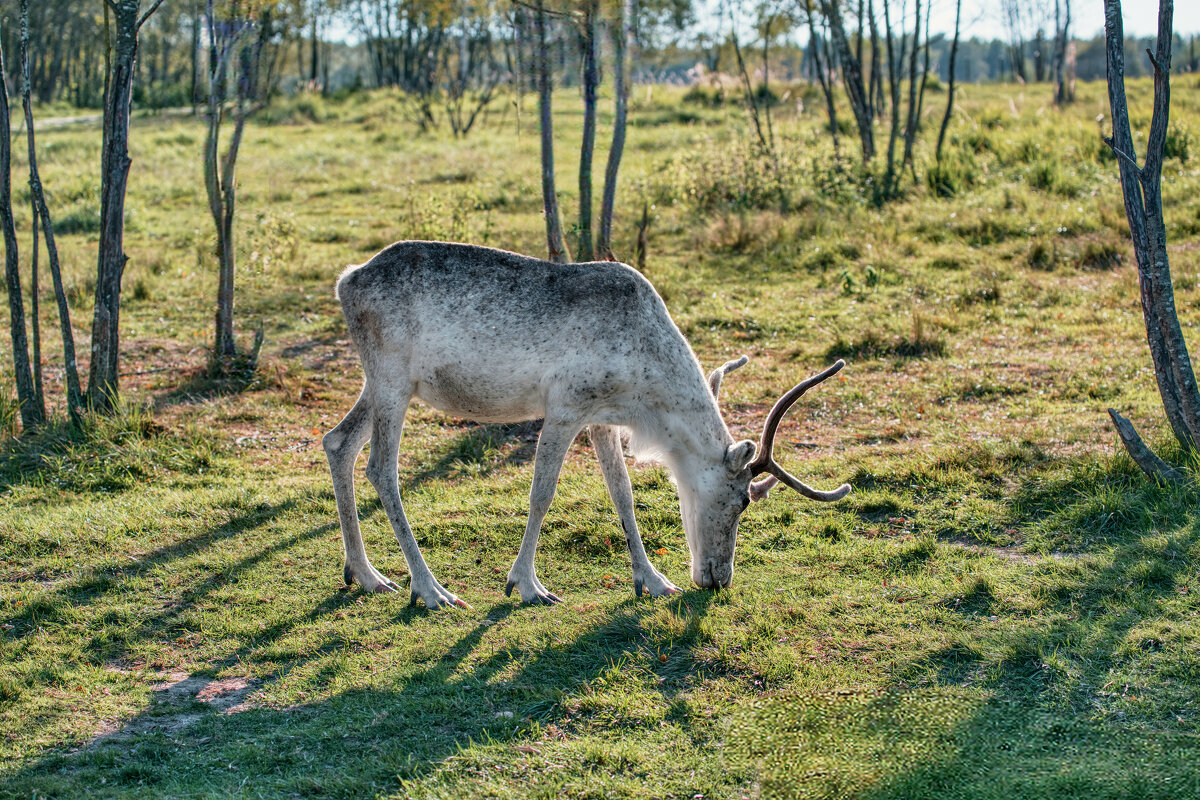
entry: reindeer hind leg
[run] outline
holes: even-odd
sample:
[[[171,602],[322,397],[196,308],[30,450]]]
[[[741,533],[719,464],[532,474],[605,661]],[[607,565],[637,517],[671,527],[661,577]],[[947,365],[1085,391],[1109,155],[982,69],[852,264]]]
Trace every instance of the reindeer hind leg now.
[[[322,442],[328,459],[343,540],[345,560],[343,575],[346,585],[357,581],[366,591],[389,592],[397,591],[395,584],[375,569],[368,559],[363,542],[355,499],[354,480],[354,468],[357,458],[371,434],[371,409],[368,389],[365,385],[363,390],[354,406],[342,421],[324,437]]]

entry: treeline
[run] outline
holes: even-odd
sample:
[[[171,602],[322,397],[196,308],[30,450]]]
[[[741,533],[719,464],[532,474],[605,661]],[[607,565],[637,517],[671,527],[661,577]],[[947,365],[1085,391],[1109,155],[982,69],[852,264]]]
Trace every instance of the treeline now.
[[[444,116],[457,131],[470,127],[478,110],[503,85],[526,91],[532,62],[528,31],[532,6],[506,0],[269,0],[226,1],[234,13],[267,21],[265,76],[268,94],[305,90],[338,91],[395,86],[414,96],[427,125]],[[40,103],[57,102],[97,109],[103,103],[106,43],[111,41],[111,18],[106,18],[104,0],[41,0],[30,7],[30,81],[33,98]],[[134,76],[133,104],[145,108],[201,106],[206,98],[205,0],[168,0],[142,30]],[[634,80],[680,83],[694,81],[697,71],[737,74],[733,22],[722,18],[718,34],[699,31],[692,0],[646,0],[633,6]],[[1050,82],[1057,28],[1033,12],[1047,4],[1003,0],[1004,37],[964,39],[958,42],[954,78],[964,82]],[[830,48],[828,25],[812,30],[805,20],[806,0],[787,4],[765,2],[742,18],[755,22],[771,16],[776,20],[768,58],[772,78],[818,80],[823,49]],[[583,51],[577,33],[562,27],[548,30],[548,56],[563,85],[579,83]],[[871,53],[870,16],[880,17],[886,1],[848,0],[840,4],[852,49]],[[1088,40],[1070,38],[1068,45],[1078,80],[1103,79],[1105,68],[1105,41],[1100,35]],[[949,81],[951,33],[928,36],[929,71]],[[18,48],[18,0],[0,0],[0,42],[9,53]],[[1147,59],[1136,57],[1155,46],[1154,37],[1126,38],[1126,71],[1131,78],[1149,74]],[[1174,36],[1177,71],[1200,69],[1200,41]],[[11,94],[17,90],[11,69],[5,77]],[[568,13],[573,4],[560,2],[558,13]],[[900,13],[894,3],[887,10],[896,21]],[[824,4],[806,3],[821,12]]]

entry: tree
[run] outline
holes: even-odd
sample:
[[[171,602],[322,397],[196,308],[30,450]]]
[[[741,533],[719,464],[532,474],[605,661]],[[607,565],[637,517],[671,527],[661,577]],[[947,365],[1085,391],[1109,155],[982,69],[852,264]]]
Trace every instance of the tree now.
[[[15,378],[23,427],[28,430],[43,421],[44,414],[39,411],[31,369],[19,264],[19,253],[11,200],[11,138],[8,93],[0,90],[0,222],[5,242],[5,271],[10,313],[10,336],[12,341]],[[0,48],[0,77],[4,74],[4,54]]]
[[[204,154],[204,175],[206,192],[217,235],[219,273],[212,371],[220,375],[255,366],[262,341],[262,330],[257,332],[252,350],[245,359],[240,359],[234,333],[234,307],[236,260],[234,229],[236,206],[236,166],[246,120],[261,104],[263,96],[260,75],[264,49],[271,34],[271,7],[261,8],[256,16],[243,12],[236,0],[230,8],[219,14],[214,10],[214,0],[207,0],[206,13],[210,57],[208,114],[209,122]],[[222,124],[231,82],[233,129],[224,156],[219,153]]]
[[[1156,52],[1146,51],[1154,70],[1154,104],[1144,164],[1138,165],[1130,124],[1124,86],[1124,34],[1120,0],[1105,0],[1105,19],[1107,78],[1113,133],[1106,142],[1117,156],[1126,213],[1138,268],[1139,287],[1148,344],[1166,417],[1175,437],[1186,450],[1194,451],[1200,438],[1200,394],[1175,307],[1161,197],[1161,171],[1169,118],[1173,0],[1160,0]],[[1128,420],[1110,407],[1109,414],[1127,451],[1145,474],[1170,483],[1182,480],[1182,475],[1151,451]]]
[[[1069,33],[1071,18],[1070,0],[1055,0],[1055,46],[1053,67],[1055,84],[1055,103],[1059,106],[1074,102],[1074,52]]]
[[[42,417],[46,415],[41,380],[40,357],[40,334],[37,324],[38,265],[37,248],[39,219],[42,228],[58,311],[63,350],[66,402],[69,419],[77,423],[83,411],[83,402],[69,307],[62,278],[53,222],[46,200],[38,166],[34,121],[31,104],[31,84],[29,64],[29,0],[20,0],[21,22],[21,44],[22,100],[27,138],[32,212],[32,305],[36,394]]]
[[[612,140],[607,162],[597,245],[597,255],[606,260],[616,260],[612,246],[612,222],[615,205],[617,181],[624,148],[629,92],[629,54],[633,38],[633,0],[621,0],[619,7],[619,17],[614,28],[614,99],[615,107]]]
[[[106,16],[111,13],[113,21],[113,44],[107,56],[108,66],[105,87],[101,165],[101,214],[89,378],[86,402],[101,413],[114,410],[119,394],[119,331],[121,282],[127,258],[123,244],[126,190],[131,160],[129,154],[129,128],[132,86],[140,29],[164,1],[154,0],[146,12],[142,12],[140,0],[106,0]]]
[[[547,44],[547,13],[544,0],[537,0],[534,19],[536,42],[534,54],[534,66],[538,88],[539,100],[541,159],[542,169],[542,188],[548,249],[550,260],[562,263],[570,262],[570,257],[564,238],[557,197],[553,149],[552,94],[553,86]]]
[[[851,51],[844,29],[841,13],[836,0],[823,0],[823,11],[828,20],[831,37],[842,68],[843,79],[859,131],[862,160],[865,165],[873,157],[875,148],[873,134],[873,110],[862,80],[861,49],[862,36],[861,23],[862,6],[860,1],[859,52],[857,56]],[[810,27],[813,31],[811,16],[810,12]],[[827,91],[827,101],[832,104]]]
[[[818,31],[813,7],[811,2],[805,2],[804,8],[809,29],[809,45],[808,49],[812,56],[816,74],[826,103],[826,109],[835,157],[839,157],[839,134],[832,83],[832,66],[824,57],[822,44],[824,39]],[[864,161],[865,157],[865,144],[864,146]]]
[[[940,127],[935,152],[936,162],[941,163],[943,145],[946,133],[953,109],[956,84],[956,63],[960,34],[961,10],[962,0],[956,0],[956,11],[954,35],[949,57],[949,71],[946,109]]]

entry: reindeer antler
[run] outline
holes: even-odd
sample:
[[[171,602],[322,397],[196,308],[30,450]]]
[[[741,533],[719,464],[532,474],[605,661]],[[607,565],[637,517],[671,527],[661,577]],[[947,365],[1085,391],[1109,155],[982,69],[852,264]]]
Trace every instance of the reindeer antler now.
[[[769,477],[753,482],[750,487],[750,497],[755,500],[762,499],[780,481],[810,499],[829,502],[841,499],[851,491],[850,484],[844,484],[833,491],[823,491],[812,488],[790,474],[774,460],[773,451],[774,440],[780,423],[787,412],[809,389],[837,373],[846,365],[840,358],[835,364],[795,386],[777,401],[767,416],[757,455],[748,466],[754,476],[770,472]]]

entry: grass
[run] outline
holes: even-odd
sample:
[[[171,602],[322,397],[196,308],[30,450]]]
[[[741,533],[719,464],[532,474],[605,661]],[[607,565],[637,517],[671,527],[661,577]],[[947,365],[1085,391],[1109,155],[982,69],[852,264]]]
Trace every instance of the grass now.
[[[652,205],[647,272],[707,367],[746,352],[753,361],[724,383],[722,405],[736,435],[753,437],[777,393],[838,356],[850,366],[795,409],[782,434],[780,458],[821,487],[849,480],[856,492],[830,507],[778,492],[743,516],[733,589],[654,601],[634,598],[621,533],[587,442],[574,445],[543,532],[538,574],[564,605],[527,609],[503,597],[503,580],[522,534],[537,425],[475,425],[413,407],[399,459],[404,503],[430,567],[476,610],[436,612],[341,587],[341,538],[319,438],[351,405],[361,377],[330,289],[342,267],[401,237],[461,238],[537,254],[543,248],[531,97],[517,125],[511,105],[463,141],[416,135],[393,94],[289,100],[248,128],[239,170],[240,336],[262,323],[267,337],[258,374],[232,385],[205,378],[216,268],[198,175],[200,122],[181,118],[139,119],[134,128],[123,340],[126,407],[80,432],[56,425],[0,448],[0,797],[427,797],[1200,798],[1200,610],[1200,493],[1148,484],[1115,446],[1103,410],[1112,405],[1162,439],[1114,162],[1096,139],[1104,87],[1083,84],[1076,107],[1055,111],[1044,87],[964,87],[941,170],[880,207],[870,172],[832,162],[817,103],[776,106],[781,168],[751,155],[742,112],[709,94],[639,86],[622,182],[617,252],[629,257],[643,201]],[[1181,77],[1174,98],[1175,137],[1163,191],[1183,324],[1200,308],[1196,263],[1199,171],[1189,149],[1200,103]],[[674,488],[661,467],[632,469],[642,535],[657,567],[683,587],[688,563]],[[61,216],[83,212],[99,154],[95,129],[44,130],[42,175]],[[84,345],[95,237],[82,223],[60,239],[77,332]],[[404,584],[404,564],[373,491],[359,479],[359,507],[373,563]],[[565,94],[557,107],[561,170],[578,146],[578,100]],[[1134,116],[1148,115],[1149,84],[1130,82]],[[1,395],[0,429],[14,426],[15,407]],[[568,228],[577,198],[561,174]]]

